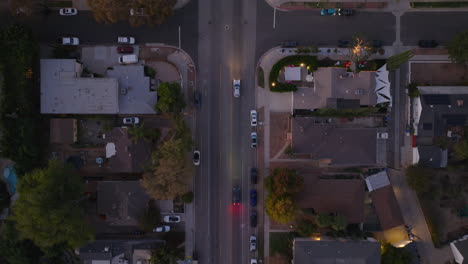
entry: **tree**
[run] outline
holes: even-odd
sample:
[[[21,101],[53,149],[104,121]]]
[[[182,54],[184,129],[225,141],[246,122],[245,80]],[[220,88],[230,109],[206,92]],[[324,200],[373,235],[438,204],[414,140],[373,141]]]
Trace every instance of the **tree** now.
[[[0,212],[2,212],[4,208],[5,208],[9,207],[10,203],[10,195],[8,191],[7,186],[5,182],[0,180]]]
[[[170,17],[173,15],[173,9],[177,1],[178,0],[136,0],[132,2],[131,7],[135,10],[139,9],[142,11],[142,15],[130,16],[129,23],[134,26],[147,25],[159,25],[163,23]]]
[[[93,13],[95,20],[102,23],[115,23],[124,20],[128,20],[130,15],[129,13],[130,7],[127,0],[88,0],[88,3]]]
[[[147,191],[154,199],[159,200],[169,200],[174,199],[178,196],[183,195],[186,191],[186,185],[184,182],[184,178],[187,177],[188,171],[184,165],[184,161],[180,161],[175,159],[165,158],[159,159],[159,165],[155,169],[153,173],[145,173],[143,176],[143,185]]]
[[[140,227],[147,232],[151,232],[154,228],[160,224],[161,220],[161,216],[159,208],[156,207],[153,202],[149,202],[147,207],[144,213],[140,218]]]
[[[192,203],[194,196],[193,192],[191,191],[189,192],[187,192],[181,196],[181,198],[182,202],[187,203]]]
[[[387,68],[389,71],[394,70],[401,66],[404,63],[414,56],[414,55],[411,49],[407,51],[403,52],[392,56],[387,59]]]
[[[170,248],[166,246],[164,246],[153,251],[152,254],[150,261],[151,264],[176,264],[177,260],[181,258],[182,252],[178,249]]]
[[[268,195],[265,203],[266,211],[269,216],[276,221],[280,223],[286,223],[290,222],[294,220],[297,214],[297,206],[290,196],[285,196],[277,197],[273,195]]]
[[[93,238],[93,235],[84,220],[84,212],[82,203],[84,190],[82,179],[72,168],[59,161],[50,161],[47,167],[43,169],[37,169],[23,176],[18,185],[19,198],[15,203],[13,209],[13,219],[22,238],[31,240],[43,250],[62,244],[73,248],[80,247]]]
[[[458,159],[463,160],[464,160],[468,159],[468,140],[464,140],[455,145],[455,155]]]
[[[388,243],[384,243],[382,246],[382,256],[381,263],[384,264],[405,264],[412,263],[412,256],[410,252],[405,248],[397,248],[393,246]]]
[[[135,125],[129,128],[128,131],[132,141],[135,145],[138,141],[143,140],[147,142],[154,143],[156,143],[160,136],[160,132],[159,129],[150,129],[145,127],[143,123],[139,126]]]
[[[181,87],[179,83],[170,83],[166,82],[160,84],[157,89],[158,96],[158,100],[155,106],[155,110],[162,113],[173,113],[177,114],[185,107],[185,103]]]
[[[27,16],[32,15],[42,8],[44,8],[43,3],[43,1],[37,0],[11,0],[10,3],[10,12],[14,15],[25,15]]]
[[[312,220],[308,219],[303,219],[297,223],[296,232],[302,237],[308,237],[310,236],[317,231],[317,226]]]
[[[333,222],[333,217],[331,214],[327,213],[319,213],[317,216],[317,223],[319,227],[324,228],[329,227]]]
[[[463,31],[465,32],[458,33],[454,38],[448,45],[447,48],[448,48],[449,58],[453,61],[457,63],[467,63],[468,61],[468,31]]]
[[[414,166],[409,166],[406,170],[406,176],[408,185],[414,190],[418,193],[423,193],[427,191],[430,185],[430,183],[432,176],[431,172],[420,166],[416,166],[412,165]]]
[[[324,228],[329,227],[336,231],[342,231],[346,229],[347,223],[346,219],[343,215],[337,214],[323,213],[319,213],[317,217],[317,223],[319,227]]]
[[[183,164],[183,160],[184,160],[187,149],[184,145],[184,143],[182,139],[178,138],[172,138],[163,142],[158,151],[158,156],[163,158],[175,160],[180,162],[180,164]]]
[[[29,240],[24,240],[19,237],[19,234],[15,227],[14,222],[8,220],[5,221],[2,229],[2,233],[0,239],[0,260],[4,262],[1,263],[16,264],[33,264],[40,263],[40,259],[43,254],[39,248],[35,246],[33,242]]]
[[[337,231],[341,231],[345,230],[347,226],[347,222],[345,217],[342,215],[338,215],[340,214],[333,216],[333,221],[330,226],[333,230]]]
[[[266,178],[265,185],[269,193],[272,193],[277,196],[281,196],[287,194],[294,194],[299,192],[303,187],[303,177],[297,175],[296,171],[285,168],[276,168],[269,177]]]
[[[361,61],[366,60],[372,53],[372,48],[368,41],[366,37],[361,34],[356,34],[353,38],[350,46],[348,55],[350,60],[356,64]]]
[[[407,90],[408,88],[408,93],[409,97],[413,98],[421,96],[420,95],[420,93],[418,88],[418,84],[414,83],[410,83],[409,85],[408,83]]]

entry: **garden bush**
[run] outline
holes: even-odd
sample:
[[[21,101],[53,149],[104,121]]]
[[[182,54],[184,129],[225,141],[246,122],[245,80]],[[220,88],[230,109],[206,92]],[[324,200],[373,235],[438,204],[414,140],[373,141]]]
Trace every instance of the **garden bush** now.
[[[293,92],[297,91],[297,87],[295,84],[289,83],[276,83],[274,87],[273,85],[270,90],[273,92]]]

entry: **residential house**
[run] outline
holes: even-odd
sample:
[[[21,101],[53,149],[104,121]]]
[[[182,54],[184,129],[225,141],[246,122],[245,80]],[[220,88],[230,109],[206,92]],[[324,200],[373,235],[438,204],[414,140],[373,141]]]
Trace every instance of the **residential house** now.
[[[354,240],[350,241],[319,241],[302,238],[296,238],[293,243],[293,257],[292,264],[323,264],[327,263],[354,264],[358,263],[361,264],[377,264],[381,262],[380,242],[374,241],[358,241]]]

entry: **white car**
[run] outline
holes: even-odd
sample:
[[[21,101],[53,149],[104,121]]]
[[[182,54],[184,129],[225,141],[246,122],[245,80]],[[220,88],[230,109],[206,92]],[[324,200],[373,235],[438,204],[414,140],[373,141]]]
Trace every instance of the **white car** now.
[[[253,127],[257,126],[257,111],[255,110],[251,110],[250,113],[250,118],[251,126]]]
[[[234,97],[238,98],[239,96],[240,98],[240,80],[235,80],[237,79],[233,80],[233,89]]]
[[[118,43],[123,44],[135,44],[135,38],[133,37],[118,37]]]
[[[257,264],[257,259],[251,259],[250,264]]]
[[[377,132],[377,139],[388,139],[388,132]]]
[[[169,223],[179,223],[181,220],[180,216],[174,215],[168,215],[164,217],[164,222]]]
[[[195,150],[193,154],[193,162],[195,166],[199,166],[200,164],[200,151],[196,150]]]
[[[164,225],[166,226],[160,226],[153,229],[153,232],[169,232],[170,230],[170,226],[168,225]]]
[[[255,132],[251,132],[251,146],[252,148],[256,148],[257,146],[257,133]]]
[[[59,10],[59,14],[63,16],[70,16],[77,15],[77,11],[78,12],[76,8],[62,8]]]
[[[256,240],[257,242],[256,236],[252,236],[254,235],[250,236],[250,251],[255,251],[256,249]]]
[[[74,46],[79,45],[79,38],[75,37],[62,37],[57,39],[57,43],[63,45],[70,45]]]
[[[139,124],[139,120],[140,121],[138,117],[126,117],[124,118],[123,119],[123,124],[126,125],[134,125]]]
[[[119,64],[131,64],[138,63],[138,56],[135,54],[127,54],[129,55],[125,55],[119,56],[118,60]]]

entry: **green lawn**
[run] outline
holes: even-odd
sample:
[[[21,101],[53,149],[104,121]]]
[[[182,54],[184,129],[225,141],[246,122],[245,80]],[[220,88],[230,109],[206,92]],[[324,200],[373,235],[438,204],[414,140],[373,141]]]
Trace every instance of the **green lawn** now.
[[[278,232],[276,233],[270,233],[270,255],[275,255],[273,254],[278,253],[287,257],[292,260],[292,245],[293,239],[294,237],[292,233],[286,232]]]

